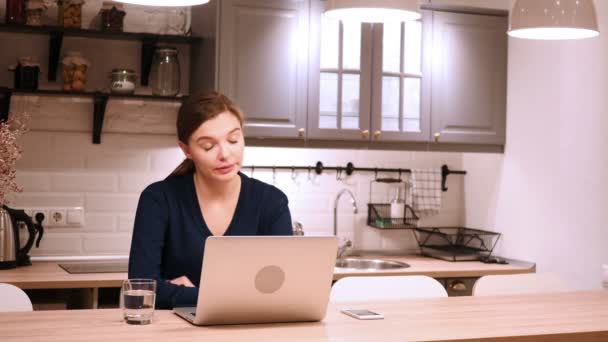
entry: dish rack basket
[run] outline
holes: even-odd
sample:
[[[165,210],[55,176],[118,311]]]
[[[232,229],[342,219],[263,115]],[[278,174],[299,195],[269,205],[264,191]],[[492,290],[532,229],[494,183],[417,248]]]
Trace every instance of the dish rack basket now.
[[[422,255],[433,257],[449,261],[464,261],[479,260],[489,257],[494,249],[501,235],[500,233],[476,229],[461,227],[418,227],[413,231],[421,251]]]
[[[404,202],[402,205],[404,206],[404,217],[391,217],[391,203],[372,203],[373,183],[403,183],[405,191],[404,197],[407,198],[407,192],[409,189],[409,183],[400,179],[392,178],[376,178],[370,182],[370,199],[368,205],[367,225],[379,229],[412,229],[417,227],[418,221],[419,219],[412,207]]]

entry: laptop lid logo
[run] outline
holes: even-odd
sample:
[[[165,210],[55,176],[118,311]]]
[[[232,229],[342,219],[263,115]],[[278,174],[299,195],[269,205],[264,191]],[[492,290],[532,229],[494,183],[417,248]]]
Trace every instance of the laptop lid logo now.
[[[255,286],[258,291],[265,294],[271,294],[279,290],[283,285],[285,281],[285,272],[281,268],[277,266],[271,265],[263,268],[258,271],[255,278]]]

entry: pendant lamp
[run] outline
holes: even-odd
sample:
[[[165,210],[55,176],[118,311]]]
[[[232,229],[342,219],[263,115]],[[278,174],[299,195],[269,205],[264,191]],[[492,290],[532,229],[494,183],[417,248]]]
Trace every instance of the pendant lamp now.
[[[595,37],[599,34],[596,11],[593,0],[517,0],[511,12],[510,16],[509,29],[508,34],[513,37],[530,39],[551,40],[579,39]]]
[[[199,5],[206,4],[211,0],[113,0],[116,2],[138,5],[156,6],[173,7],[179,7]]]
[[[332,19],[348,21],[376,23],[391,22],[398,22],[416,20],[421,17],[417,0],[326,0],[325,11],[325,16]]]

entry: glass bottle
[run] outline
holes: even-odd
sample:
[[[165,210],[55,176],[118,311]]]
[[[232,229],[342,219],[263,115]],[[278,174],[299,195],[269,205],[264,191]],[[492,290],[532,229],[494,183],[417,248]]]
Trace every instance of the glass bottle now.
[[[25,24],[25,0],[6,0],[6,9],[5,22],[15,24]]]
[[[155,52],[151,68],[149,79],[149,83],[152,89],[152,94],[160,96],[176,96],[180,90],[180,68],[178,58],[177,49],[172,47],[158,47]]]

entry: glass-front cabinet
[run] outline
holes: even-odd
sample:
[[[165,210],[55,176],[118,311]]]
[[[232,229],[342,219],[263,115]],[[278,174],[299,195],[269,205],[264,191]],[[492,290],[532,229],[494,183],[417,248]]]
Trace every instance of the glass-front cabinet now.
[[[429,64],[423,59],[424,37],[426,12],[421,20],[412,22],[383,24],[364,24],[331,20],[322,15],[322,3],[314,1],[312,10],[311,23],[311,66],[309,94],[309,138],[316,139],[375,141],[427,141],[429,137],[429,96],[424,97],[422,93],[430,91]]]

